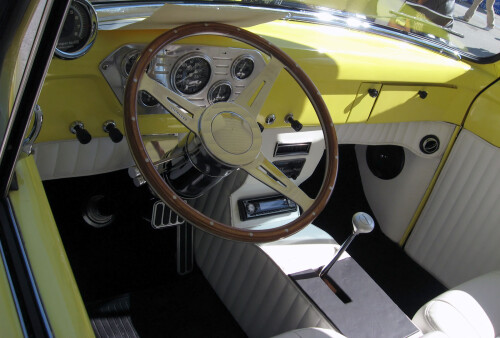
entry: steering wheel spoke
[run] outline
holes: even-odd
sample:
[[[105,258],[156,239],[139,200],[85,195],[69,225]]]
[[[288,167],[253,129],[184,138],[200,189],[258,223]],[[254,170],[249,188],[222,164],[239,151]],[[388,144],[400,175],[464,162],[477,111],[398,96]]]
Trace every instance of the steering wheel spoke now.
[[[305,212],[313,204],[314,200],[309,197],[291,180],[284,174],[271,162],[270,162],[261,152],[253,163],[242,167],[246,172],[263,183],[297,203]]]
[[[256,118],[268,96],[273,84],[283,68],[283,65],[275,58],[271,58],[269,62],[258,76],[243,90],[235,101],[236,103],[245,108]]]
[[[145,74],[140,81],[139,89],[147,92],[151,95],[182,124],[194,133],[198,134],[198,126],[200,117],[204,109],[192,103],[186,99]]]

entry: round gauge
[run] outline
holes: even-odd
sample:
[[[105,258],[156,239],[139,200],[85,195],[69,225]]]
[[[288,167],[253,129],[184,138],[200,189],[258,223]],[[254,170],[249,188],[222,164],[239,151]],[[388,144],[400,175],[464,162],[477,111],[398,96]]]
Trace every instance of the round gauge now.
[[[96,39],[97,33],[97,15],[91,4],[85,0],[73,0],[68,11],[55,51],[55,55],[64,59],[72,59],[77,58],[85,54],[90,48]]]
[[[188,56],[180,59],[174,68],[172,73],[172,77],[171,81],[174,88],[179,92],[187,95],[198,93],[206,86],[210,79],[211,75],[211,68],[209,62],[205,56],[195,55]]]
[[[219,102],[228,101],[232,93],[232,88],[229,82],[223,81],[215,84],[211,87],[208,93],[208,100],[211,104]]]
[[[129,77],[128,76],[133,66],[140,55],[140,51],[136,50],[133,50],[128,53],[125,56],[122,61],[121,68],[122,72],[125,77]]]
[[[145,91],[140,91],[140,101],[144,106],[149,107],[153,107],[159,104],[159,102],[151,95]]]
[[[252,57],[248,55],[242,55],[235,60],[231,68],[231,72],[233,77],[240,80],[243,80],[249,77],[252,73],[254,69],[254,61]]]

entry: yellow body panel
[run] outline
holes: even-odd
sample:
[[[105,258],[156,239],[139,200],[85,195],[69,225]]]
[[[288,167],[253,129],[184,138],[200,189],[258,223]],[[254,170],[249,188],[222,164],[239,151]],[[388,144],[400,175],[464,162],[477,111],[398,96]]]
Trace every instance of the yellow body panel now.
[[[471,96],[461,96],[456,88],[418,86],[383,85],[381,92],[374,107],[369,119],[369,123],[399,122],[420,121],[445,121],[460,125],[471,101]],[[424,91],[427,95],[424,99],[419,96],[419,91]]]
[[[317,86],[329,108],[335,123],[346,123],[362,83],[374,83],[422,86],[444,86],[457,88],[453,90],[438,89],[442,102],[452,102],[459,96],[461,106],[436,115],[432,114],[424,118],[456,123],[463,120],[466,108],[481,89],[485,87],[495,79],[494,66],[482,66],[478,68],[414,45],[373,34],[331,26],[326,26],[288,21],[276,21],[249,28],[254,32],[276,44],[292,57],[306,72]],[[103,122],[110,119],[115,120],[118,126],[123,126],[122,107],[99,70],[99,63],[120,46],[130,43],[148,43],[163,32],[158,30],[140,31],[117,30],[113,31],[100,31],[95,44],[88,54],[76,60],[61,60],[54,57],[39,102],[45,114],[44,126],[37,142],[70,139],[75,139],[69,131],[69,125],[76,119],[81,119],[91,134],[96,137],[107,136],[102,129]],[[275,114],[277,118],[272,127],[283,127],[285,114],[291,113],[305,125],[317,125],[317,119],[304,95],[286,72],[282,72],[271,91],[270,98],[264,106],[258,120],[262,123],[268,114]],[[164,133],[184,130],[176,120],[163,116],[146,118],[151,127],[144,129],[144,133]],[[245,47],[242,43],[220,37],[201,36],[183,40],[184,43]],[[370,122],[401,122],[400,114],[385,114],[383,109],[392,110],[396,107],[381,105],[375,120]],[[404,112],[404,120],[409,121],[423,120],[420,110],[411,109]]]
[[[28,258],[39,290],[44,308],[48,316],[52,330],[57,337],[93,337],[94,334],[72,272],[39,175],[32,155],[19,160],[16,167],[16,171],[19,188],[17,191],[11,191],[9,195],[26,249]]]
[[[377,98],[369,95],[369,90],[372,89],[376,90],[380,92],[382,85],[378,83],[362,83],[359,89],[355,99],[352,105],[348,120],[348,123],[357,123],[366,122],[369,117]]]
[[[9,337],[14,338],[19,337],[23,337],[23,333],[20,324],[20,320],[17,314],[17,312],[6,273],[5,267],[3,261],[0,256],[0,336],[5,337]]]
[[[500,148],[500,82],[497,81],[480,95],[472,105],[466,120],[464,127],[494,145]]]

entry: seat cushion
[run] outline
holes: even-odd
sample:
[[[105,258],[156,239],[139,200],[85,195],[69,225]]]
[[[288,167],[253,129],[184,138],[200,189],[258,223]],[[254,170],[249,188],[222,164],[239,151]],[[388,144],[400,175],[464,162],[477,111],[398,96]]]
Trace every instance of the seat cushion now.
[[[321,328],[312,327],[310,328],[304,328],[286,332],[278,335],[273,338],[341,338],[345,337],[345,336],[335,331],[329,329],[325,329]]]
[[[435,331],[441,331],[450,337],[473,337],[490,338],[495,337],[495,332],[499,334],[500,310],[500,272],[496,271],[479,277],[462,284],[451,290],[446,292],[427,303],[414,315],[413,322],[425,333]]]

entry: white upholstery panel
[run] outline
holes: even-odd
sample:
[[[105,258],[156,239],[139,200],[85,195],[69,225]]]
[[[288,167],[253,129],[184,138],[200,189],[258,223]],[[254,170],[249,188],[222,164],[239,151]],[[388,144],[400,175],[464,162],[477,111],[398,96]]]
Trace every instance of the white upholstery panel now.
[[[128,144],[125,139],[118,143],[113,143],[108,136],[105,138],[93,138],[91,142],[85,145],[75,140],[51,142],[38,143],[34,145],[34,154],[36,163],[42,180],[46,180],[71,177],[91,175],[104,173],[126,168],[135,165],[129,150]]]
[[[195,252],[196,262],[215,291],[241,327],[249,337],[267,337],[300,328],[317,327],[335,330],[333,326],[324,318],[322,314],[297,287],[289,277],[285,275],[272,259],[267,256],[259,247],[253,244],[230,241],[219,238],[196,229],[195,236]]]
[[[402,171],[398,176],[390,180],[383,180],[375,176],[369,168],[366,159],[366,154],[367,146],[359,145],[356,148],[356,154],[362,182],[365,195],[374,214],[377,219],[383,233],[395,242],[399,242],[406,230],[431,181],[440,162],[440,158],[425,158],[416,155],[406,148],[404,149],[405,157],[405,163]]]
[[[388,144],[397,145],[407,148],[417,155],[427,158],[440,158],[443,154],[453,132],[455,125],[443,122],[437,122],[424,121],[420,122],[410,122],[382,124],[351,124],[335,125],[339,144],[355,144],[378,145]],[[421,139],[427,135],[436,135],[441,141],[441,147],[436,153],[428,155],[421,152],[419,146]]]
[[[405,247],[405,251],[417,262],[447,286],[452,287],[490,271],[500,269],[500,149],[490,144],[467,130],[462,130],[431,195]]]

